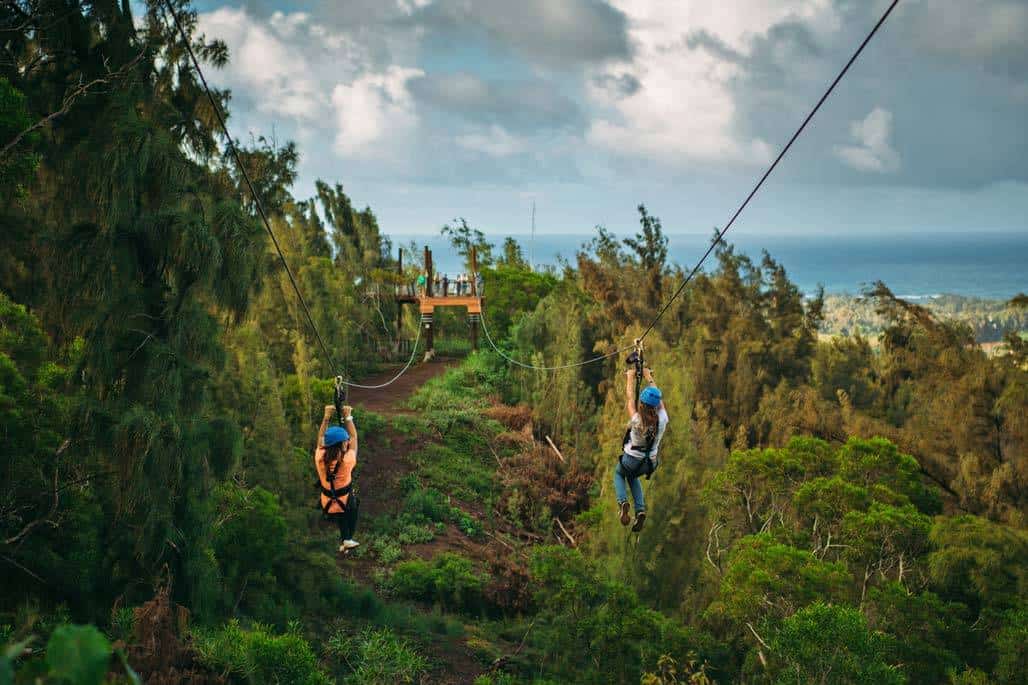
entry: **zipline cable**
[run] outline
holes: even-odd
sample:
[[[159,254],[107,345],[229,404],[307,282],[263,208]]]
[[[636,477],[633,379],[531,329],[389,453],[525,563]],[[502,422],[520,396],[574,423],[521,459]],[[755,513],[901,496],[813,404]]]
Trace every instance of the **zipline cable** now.
[[[885,22],[897,5],[900,0],[893,0],[878,21],[861,43],[771,164],[723,228],[719,232],[706,251],[675,292],[662,307],[637,340],[640,343],[651,331],[668,309],[698,272],[706,260],[721,242],[728,231],[785,156],[833,91]],[[488,332],[484,312],[481,318],[483,330],[490,345],[500,356],[510,363],[530,370],[549,371],[577,367],[600,361],[629,350],[634,349],[634,345],[608,354],[595,357],[578,363],[556,366],[536,366],[513,359],[498,349]]]
[[[340,369],[331,353],[315,323],[311,312],[300,291],[292,271],[289,266],[267,216],[239,154],[233,139],[227,127],[220,108],[208,84],[182,24],[169,0],[163,0],[162,14],[165,9],[169,12],[192,62],[194,68],[201,81],[220,127],[226,137],[228,146],[235,160],[237,166],[253,198],[255,206],[270,237],[291,284],[304,311],[306,317],[332,369]]]
[[[706,260],[722,241],[725,235],[787,153],[890,15],[900,0],[892,0],[878,21],[861,43],[771,164],[713,241],[701,258],[636,341],[641,342],[650,332],[699,271]],[[169,0],[163,0],[162,13],[165,9],[170,13],[194,67],[204,87],[207,96],[241,174],[253,198],[256,207],[305,314],[307,320],[332,368],[339,368],[314,321],[312,314],[298,286],[238,152],[226,125],[220,109],[207,82],[184,29]],[[541,366],[528,364],[514,359],[499,350],[488,331],[484,316],[481,316],[482,328],[488,342],[495,352],[508,362],[527,369],[543,371],[550,371],[573,368],[604,360],[632,349],[635,345],[627,347],[575,363],[553,366]],[[378,389],[390,385],[409,369],[416,354],[417,346],[415,341],[414,350],[405,367],[389,382],[374,386],[368,386],[342,381],[347,386],[371,389]],[[421,330],[419,325],[417,340],[420,339]]]
[[[180,20],[169,0],[162,0],[162,13],[169,13],[188,53],[194,69],[200,79],[220,127],[225,136],[228,146],[249,191],[259,214],[303,310],[308,323],[314,334],[331,368],[336,371],[341,368],[337,363],[315,322],[311,311],[299,288],[293,273],[286,259],[268,218],[225,122],[222,112],[208,84],[188,37]],[[343,385],[367,389],[380,389],[393,383],[409,369],[414,359],[417,349],[417,340],[415,342],[411,357],[401,372],[387,383],[373,386],[362,385],[343,380]],[[420,325],[417,338],[420,339]]]
[[[722,230],[717,235],[707,250],[670,299],[665,303],[651,323],[647,327],[639,339],[645,338],[699,270],[705,261],[722,240],[724,236],[789,150],[843,78],[898,4],[899,0],[893,0],[870,32],[859,46],[775,159],[756,184]]]
[[[422,327],[419,323],[418,331],[412,346],[411,355],[406,364],[395,376],[385,383],[374,385],[366,385],[345,381],[342,382],[347,386],[365,389],[379,389],[387,387],[400,378],[410,367],[413,363],[417,352],[422,330]]]
[[[634,346],[623,348],[598,356],[583,361],[561,365],[553,366],[538,366],[525,363],[512,358],[500,350],[494,342],[488,330],[484,314],[480,318],[483,331],[487,340],[492,348],[497,354],[510,363],[521,367],[533,370],[550,371],[560,370],[578,367],[610,358],[628,351],[634,349]]]

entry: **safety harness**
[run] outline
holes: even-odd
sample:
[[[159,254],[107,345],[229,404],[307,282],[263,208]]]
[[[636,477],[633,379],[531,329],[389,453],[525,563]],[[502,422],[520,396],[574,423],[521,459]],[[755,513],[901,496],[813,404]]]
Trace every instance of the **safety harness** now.
[[[341,488],[335,488],[335,478],[342,463],[342,455],[336,461],[331,471],[326,469],[328,488],[323,483],[319,482],[321,494],[327,497],[328,501],[322,505],[323,515],[327,518],[331,518],[347,512],[348,506],[341,498],[349,495],[349,502],[356,507],[356,494],[351,494],[353,490],[352,478],[350,483]],[[343,427],[342,414],[342,407],[346,399],[346,386],[341,375],[336,377],[335,382],[334,403],[336,410],[337,423]],[[341,512],[329,512],[330,507],[334,503],[339,506]]]
[[[631,427],[626,432],[621,447],[621,453],[619,460],[622,470],[627,478],[637,478],[644,475],[648,480],[658,466],[650,456],[657,434],[656,430],[648,437],[645,446],[631,445],[631,449],[644,451],[645,457],[641,459],[625,453],[623,446],[631,440]]]
[[[334,482],[342,461],[341,456],[335,463],[330,472],[326,470],[326,474],[329,488],[324,487],[324,483],[320,485],[321,493],[329,499],[322,506],[323,513],[326,518],[338,515],[347,511],[347,503],[340,498],[351,495],[353,487],[352,482],[341,488],[335,488]],[[329,509],[333,503],[337,504],[340,508],[341,512],[330,512]],[[350,498],[352,501],[355,495]]]
[[[650,455],[652,451],[659,429],[654,430],[648,437],[644,445],[631,444],[631,425],[626,431],[619,447],[620,452],[619,463],[626,477],[631,479],[645,476],[648,480],[656,469],[656,465]],[[635,393],[636,407],[638,407],[640,392],[640,384],[644,366],[642,343],[638,338],[635,342],[635,349],[626,360],[627,365],[635,367]],[[645,456],[641,459],[626,454],[624,445],[630,444],[630,449],[637,451],[643,451]]]

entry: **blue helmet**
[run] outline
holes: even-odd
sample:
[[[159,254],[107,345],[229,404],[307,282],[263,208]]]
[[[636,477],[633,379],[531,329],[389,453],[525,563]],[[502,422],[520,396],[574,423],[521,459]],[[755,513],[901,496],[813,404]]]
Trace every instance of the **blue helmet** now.
[[[348,432],[343,428],[339,426],[332,426],[325,431],[324,438],[324,446],[328,447],[339,444],[348,440],[350,436]]]
[[[652,386],[648,386],[641,391],[639,398],[640,402],[651,407],[659,407],[662,399],[662,394],[658,387]]]

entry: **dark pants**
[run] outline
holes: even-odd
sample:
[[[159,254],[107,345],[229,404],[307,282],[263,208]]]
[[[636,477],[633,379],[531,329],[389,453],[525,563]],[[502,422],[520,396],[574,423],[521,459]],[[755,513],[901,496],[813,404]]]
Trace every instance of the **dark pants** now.
[[[345,512],[332,514],[328,517],[335,521],[339,528],[341,541],[343,540],[352,539],[357,527],[359,506],[355,495],[351,494]]]

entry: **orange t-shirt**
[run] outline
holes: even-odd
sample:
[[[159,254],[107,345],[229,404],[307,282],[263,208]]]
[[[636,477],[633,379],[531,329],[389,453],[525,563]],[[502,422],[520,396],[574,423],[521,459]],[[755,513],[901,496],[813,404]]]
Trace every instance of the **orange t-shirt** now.
[[[356,451],[351,449],[345,453],[337,469],[333,485],[337,491],[349,485],[352,479],[352,472],[356,464]],[[315,465],[322,487],[331,489],[324,459],[325,447],[319,446],[315,453]],[[320,499],[322,508],[328,505],[328,513],[339,513],[343,511],[339,504],[322,493]],[[344,504],[348,502],[349,495],[344,495],[339,498]]]

